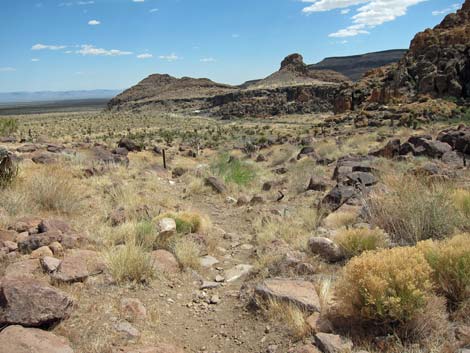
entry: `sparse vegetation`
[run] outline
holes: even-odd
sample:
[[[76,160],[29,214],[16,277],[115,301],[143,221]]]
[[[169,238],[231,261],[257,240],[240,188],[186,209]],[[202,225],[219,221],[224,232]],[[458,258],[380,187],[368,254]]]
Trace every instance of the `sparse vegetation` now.
[[[109,270],[115,281],[120,284],[128,282],[132,282],[140,284],[146,283],[155,277],[155,272],[150,254],[141,247],[129,241],[127,244],[119,246],[120,247],[110,249],[107,255],[107,261]]]
[[[454,206],[450,186],[442,183],[436,183],[428,184],[418,178],[410,176],[389,176],[386,181],[388,190],[384,192],[375,192],[368,200],[369,219],[373,224],[383,229],[390,235],[392,242],[402,245],[412,245],[422,240],[431,239],[442,239],[452,234],[456,226],[460,224],[460,218]]]
[[[220,176],[227,182],[236,184],[240,186],[245,186],[252,182],[256,177],[256,171],[254,166],[247,162],[241,160],[228,154],[224,153],[219,156],[212,166],[212,169],[215,174]]]
[[[340,246],[343,252],[348,259],[359,255],[366,251],[381,249],[387,247],[387,239],[384,233],[381,229],[355,228],[357,229],[352,229],[340,231],[336,235],[334,239],[336,243]]]

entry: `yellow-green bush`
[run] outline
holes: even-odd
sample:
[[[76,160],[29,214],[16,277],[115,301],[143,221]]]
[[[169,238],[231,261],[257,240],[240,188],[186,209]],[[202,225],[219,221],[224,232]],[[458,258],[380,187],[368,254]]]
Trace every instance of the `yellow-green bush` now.
[[[426,259],[433,271],[433,279],[439,292],[446,296],[452,307],[456,307],[470,297],[470,234],[462,234],[441,242],[426,241],[418,244],[418,248],[423,252]]]
[[[363,228],[358,228],[356,229],[352,229],[340,231],[336,235],[334,240],[341,248],[345,256],[349,258],[360,255],[365,251],[381,249],[387,246],[387,237],[381,229],[377,228],[373,229]]]
[[[470,190],[461,189],[457,189],[454,193],[453,197],[455,204],[455,205],[461,216],[463,221],[463,225],[466,229],[470,229]]]
[[[345,266],[342,276],[337,285],[337,296],[340,300],[340,308],[342,313],[357,320],[370,321],[383,325],[401,323],[405,323],[413,319],[426,305],[428,300],[433,294],[433,288],[431,279],[432,271],[422,252],[416,248],[406,247],[397,248],[364,253],[360,256],[354,258]]]
[[[189,212],[185,212],[181,213],[168,213],[158,217],[157,219],[167,218],[171,218],[175,220],[177,233],[184,234],[204,232],[208,226],[208,222],[200,214]]]

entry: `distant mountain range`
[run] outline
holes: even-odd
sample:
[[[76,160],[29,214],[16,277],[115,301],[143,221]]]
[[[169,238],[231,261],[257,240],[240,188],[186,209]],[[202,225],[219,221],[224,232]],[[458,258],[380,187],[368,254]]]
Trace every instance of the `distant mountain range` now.
[[[329,57],[316,64],[309,65],[308,68],[312,70],[329,70],[336,71],[348,77],[354,81],[358,80],[362,77],[364,73],[372,69],[376,68],[397,62],[406,54],[407,50],[403,49],[392,49],[394,50],[389,50],[364,54],[358,55],[339,57]]]
[[[99,89],[97,90],[62,91],[49,91],[27,92],[10,92],[0,93],[0,104],[13,103],[39,102],[54,101],[79,100],[94,99],[106,99],[114,97],[122,91],[120,90],[113,90]]]

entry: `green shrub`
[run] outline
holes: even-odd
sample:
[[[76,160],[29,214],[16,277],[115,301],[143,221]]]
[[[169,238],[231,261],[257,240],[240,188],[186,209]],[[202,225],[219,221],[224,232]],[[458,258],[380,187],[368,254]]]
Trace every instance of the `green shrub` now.
[[[462,226],[467,229],[470,229],[470,190],[459,189],[454,191],[453,199],[455,203],[455,207],[456,207],[460,214],[462,219]]]
[[[4,188],[11,184],[15,179],[18,173],[18,169],[13,162],[7,150],[0,148],[0,189]]]
[[[433,270],[433,278],[439,292],[447,297],[451,307],[455,308],[470,297],[470,234],[462,234],[441,242],[426,241],[418,244],[418,248],[423,251],[426,259]]]
[[[371,223],[385,230],[389,235],[392,242],[401,245],[414,245],[420,241],[428,239],[438,239],[448,237],[460,223],[460,218],[456,210],[449,185],[436,183],[427,184],[413,176],[403,176],[399,177],[389,177],[385,179],[387,190],[373,193],[367,200],[369,219]]]
[[[232,157],[227,154],[221,154],[217,159],[212,165],[211,168],[214,173],[221,177],[227,182],[236,184],[242,186],[248,185],[250,183],[255,179],[257,174],[254,166],[246,162],[242,161],[237,158]]]
[[[416,248],[408,247],[402,247],[391,249],[368,252],[352,259],[345,267],[337,288],[337,296],[340,300],[340,308],[343,313],[359,321],[370,321],[380,325],[391,325],[402,324],[414,319],[426,305],[428,300],[432,295],[432,270],[421,251]]]
[[[373,229],[361,228],[353,229],[340,231],[334,238],[335,242],[339,245],[346,257],[349,258],[360,255],[365,251],[376,250],[386,247],[387,241],[386,236],[382,230],[378,228]]]

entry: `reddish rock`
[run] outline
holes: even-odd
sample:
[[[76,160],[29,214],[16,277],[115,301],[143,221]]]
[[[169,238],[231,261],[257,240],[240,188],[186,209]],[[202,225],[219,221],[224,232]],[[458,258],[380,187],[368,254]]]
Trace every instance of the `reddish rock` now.
[[[172,274],[177,273],[180,271],[179,263],[173,254],[165,250],[156,250],[151,253],[151,256],[154,262],[154,266],[156,270],[160,272]]]
[[[94,251],[86,250],[73,250],[64,257],[57,270],[50,275],[52,279],[59,282],[70,283],[83,281],[89,277],[89,276],[101,273],[106,268],[100,254]]]
[[[72,308],[72,300],[64,293],[55,288],[37,280],[26,278],[3,278],[0,282],[0,296],[2,299],[0,302],[0,325],[12,325],[17,324],[25,326],[34,327],[45,326],[54,324],[68,317]]]
[[[34,278],[34,274],[38,272],[40,268],[40,264],[38,259],[29,259],[27,260],[20,261],[9,264],[6,269],[4,275],[6,277],[19,277]]]
[[[15,325],[5,328],[0,334],[0,353],[72,353],[74,352],[66,338],[55,335],[53,333],[34,328],[23,328],[25,327]]]
[[[131,322],[138,320],[144,320],[147,316],[147,311],[145,307],[140,300],[132,298],[123,298],[121,301],[121,311],[125,319]]]

